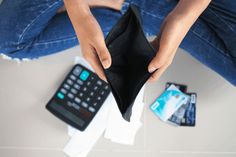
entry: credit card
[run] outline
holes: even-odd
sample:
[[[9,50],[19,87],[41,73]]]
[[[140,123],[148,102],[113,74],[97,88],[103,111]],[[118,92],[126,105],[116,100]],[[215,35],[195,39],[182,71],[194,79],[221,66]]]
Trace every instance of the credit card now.
[[[190,101],[190,99],[178,109],[168,120],[169,122],[175,124],[173,125],[177,125],[180,126],[183,118],[184,118],[185,113],[189,105]]]
[[[182,84],[175,83],[171,82],[167,82],[165,88],[166,89],[171,85],[173,84],[174,85],[182,92],[185,93],[187,92],[187,86]]]
[[[188,94],[190,97],[190,101],[188,107],[187,107],[185,112],[184,117],[183,117],[180,125],[183,126],[195,126],[196,122],[196,110],[197,94],[195,93],[188,93]]]
[[[189,97],[189,96],[180,91],[179,89],[174,86],[176,85],[170,85],[155,101],[153,104],[151,104],[150,108],[154,114],[158,116],[161,120],[166,121],[184,104],[188,101]]]

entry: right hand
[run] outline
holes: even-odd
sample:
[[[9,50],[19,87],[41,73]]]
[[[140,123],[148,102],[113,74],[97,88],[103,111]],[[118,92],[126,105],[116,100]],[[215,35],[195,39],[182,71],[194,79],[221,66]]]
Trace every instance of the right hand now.
[[[89,5],[86,1],[82,0],[64,0],[65,6],[74,28],[79,41],[84,58],[89,62],[97,74],[100,78],[106,81],[106,78],[104,74],[102,66],[106,69],[110,67],[112,60],[111,62],[111,57],[109,52],[106,46],[103,33],[98,23],[90,11],[89,6]]]

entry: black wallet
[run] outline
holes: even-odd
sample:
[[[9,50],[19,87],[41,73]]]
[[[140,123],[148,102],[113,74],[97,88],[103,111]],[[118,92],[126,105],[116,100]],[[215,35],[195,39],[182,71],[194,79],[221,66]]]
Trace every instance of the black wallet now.
[[[145,83],[151,75],[148,71],[148,65],[153,57],[155,56],[155,51],[146,38],[142,28],[141,18],[138,7],[134,5],[130,5],[130,6],[126,12],[119,20],[109,33],[105,40],[112,59],[112,64],[109,69],[104,69],[105,74],[120,111],[122,115],[125,120],[129,121],[132,113],[132,107],[135,99],[140,90]]]

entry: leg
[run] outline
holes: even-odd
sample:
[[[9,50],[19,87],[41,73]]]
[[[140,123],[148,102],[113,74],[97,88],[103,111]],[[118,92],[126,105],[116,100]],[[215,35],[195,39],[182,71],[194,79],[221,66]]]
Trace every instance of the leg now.
[[[215,71],[231,83],[236,86],[236,67],[233,62],[223,41],[202,17],[200,17],[190,30],[181,44],[180,47],[184,49],[194,57],[204,64],[210,68]],[[143,1],[135,0],[131,2],[138,4],[140,7],[143,23],[144,31],[149,35],[157,35],[159,31],[161,24],[170,11],[176,6],[177,2],[176,0],[172,0],[166,1],[162,0],[154,1],[149,0]]]
[[[17,1],[11,0],[5,0],[1,6],[0,4],[0,14],[5,16],[1,16],[0,23],[0,52],[14,58],[36,58],[54,53],[69,48],[78,44],[78,42],[74,30],[68,17],[66,12],[57,14],[57,10],[63,6],[63,0],[37,1],[27,1],[21,0]],[[112,26],[120,16],[120,13],[113,11],[109,9],[99,9],[93,8],[92,12],[100,24],[105,35],[108,32]]]
[[[22,54],[22,58],[25,57],[30,58],[34,58],[33,56],[31,57],[26,50],[29,46],[33,44],[35,37],[39,35],[41,31],[45,28],[50,19],[55,15],[57,10],[63,5],[62,0],[58,0],[46,1],[47,0],[39,1],[33,1],[21,0],[17,1],[11,0],[4,0],[0,7],[0,12],[1,16],[0,23],[0,44],[1,50],[0,48],[1,53],[3,53],[12,57],[16,55]],[[19,52],[25,51],[25,53],[21,53]]]
[[[233,1],[227,0],[222,1],[220,0],[213,0],[208,7],[201,16],[200,18],[206,22],[207,24],[221,40],[226,48],[227,54],[231,56],[231,57],[234,61],[236,64],[236,44],[235,46],[236,40],[236,5]]]
[[[183,42],[182,41],[181,47],[185,49],[193,56],[216,72],[222,76],[231,83],[236,86],[236,44],[235,46],[236,40],[236,14],[235,10],[236,8],[236,4],[231,1],[227,0],[223,1],[217,0],[213,0],[197,21]]]

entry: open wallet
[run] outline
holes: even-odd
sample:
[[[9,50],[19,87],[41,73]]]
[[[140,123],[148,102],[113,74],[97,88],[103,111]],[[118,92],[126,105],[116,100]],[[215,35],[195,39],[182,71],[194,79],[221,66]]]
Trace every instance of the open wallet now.
[[[138,7],[134,5],[130,5],[130,6],[126,12],[118,21],[111,30],[105,40],[107,46],[111,56],[112,60],[112,64],[108,69],[104,69],[104,72],[111,89],[112,93],[114,96],[119,109],[123,117],[126,121],[130,121],[130,119],[132,112],[132,108],[134,101],[140,90],[145,83],[151,75],[148,71],[148,66],[150,62],[155,55],[155,50],[150,44],[145,35],[142,28],[141,18]]]

